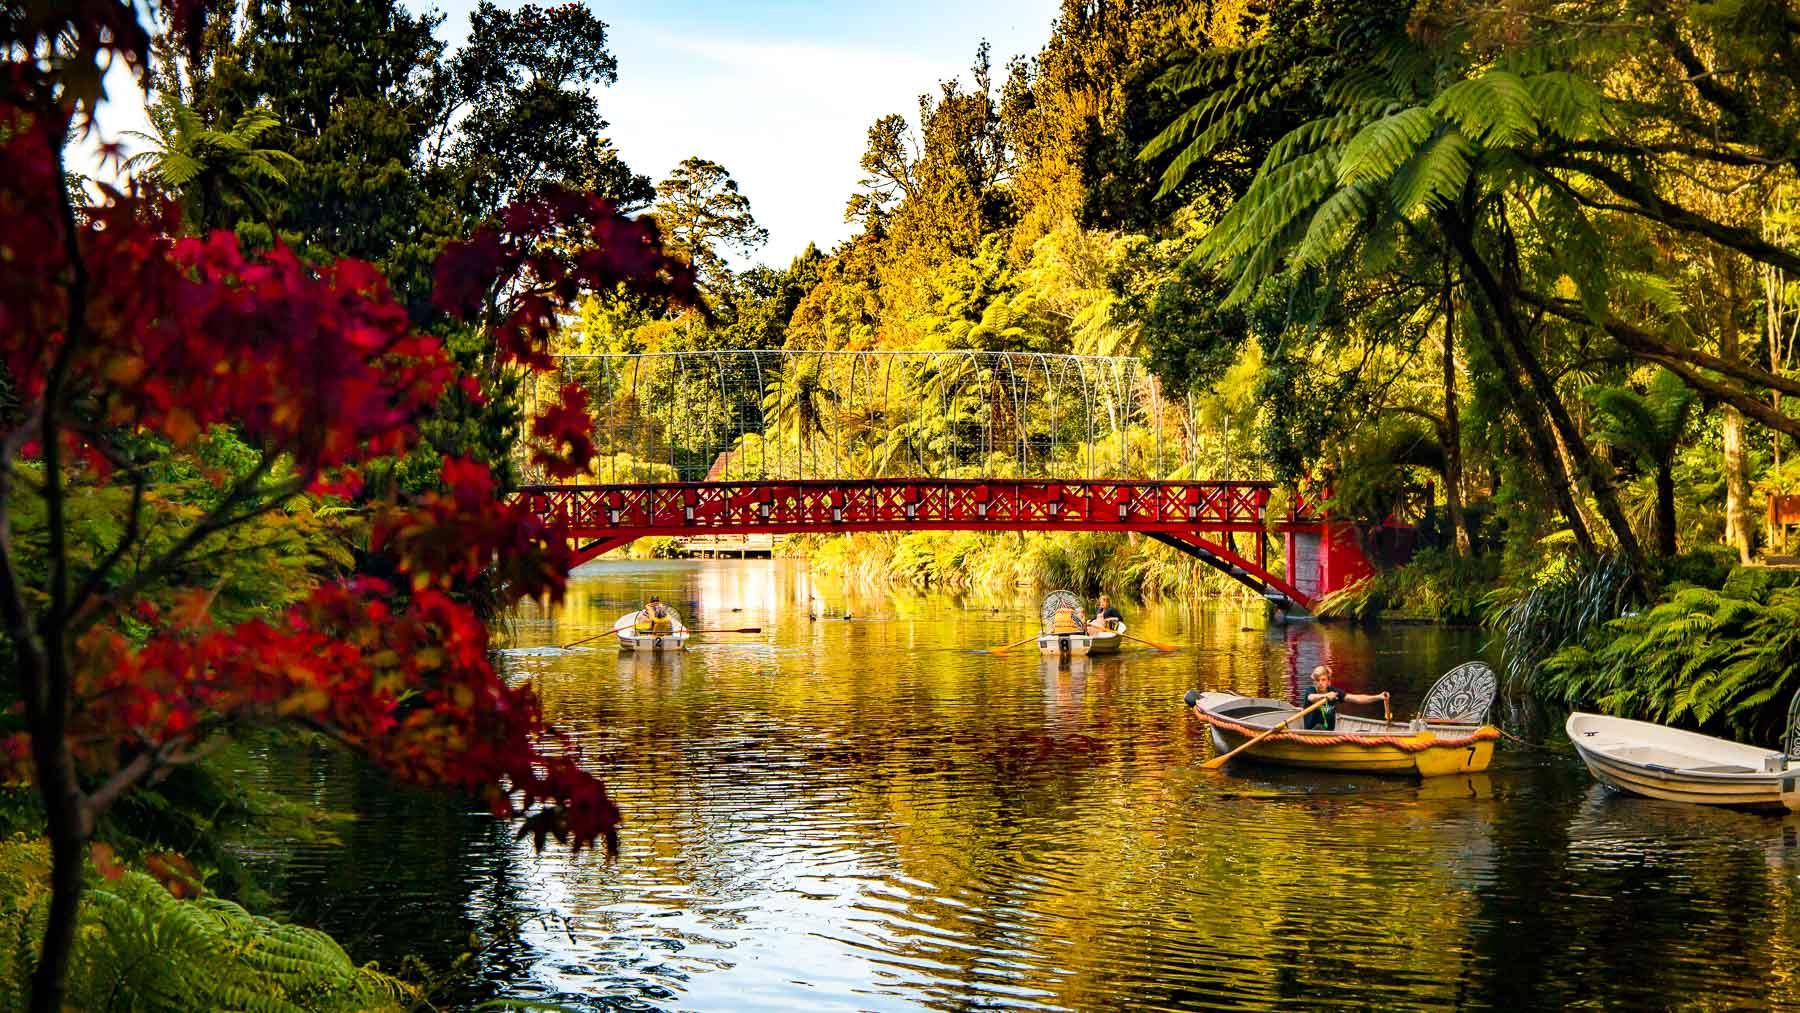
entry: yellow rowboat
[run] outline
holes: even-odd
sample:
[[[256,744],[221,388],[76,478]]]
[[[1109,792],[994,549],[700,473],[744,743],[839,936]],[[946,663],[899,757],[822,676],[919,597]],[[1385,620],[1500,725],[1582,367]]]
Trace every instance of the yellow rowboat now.
[[[1446,673],[1426,696],[1419,718],[1404,723],[1340,714],[1333,730],[1308,730],[1293,721],[1244,751],[1241,756],[1269,763],[1339,771],[1432,777],[1483,772],[1490,765],[1500,730],[1483,722],[1498,685],[1491,669],[1483,663],[1471,662]],[[1279,726],[1301,709],[1284,701],[1217,692],[1190,693],[1187,699],[1196,717],[1208,725],[1212,741],[1222,755]]]
[[[1577,712],[1570,715],[1565,726],[1571,742],[1594,777],[1611,788],[1643,796],[1686,803],[1772,810],[1800,810],[1800,697],[1798,693],[1790,706],[1786,751],[1775,751],[1645,722]]]

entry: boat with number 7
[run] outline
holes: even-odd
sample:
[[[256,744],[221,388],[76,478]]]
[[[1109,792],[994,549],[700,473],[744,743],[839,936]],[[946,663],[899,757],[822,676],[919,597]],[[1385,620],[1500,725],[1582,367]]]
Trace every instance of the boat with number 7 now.
[[[1784,746],[1780,752],[1647,722],[1578,712],[1570,714],[1565,726],[1569,739],[1593,776],[1608,787],[1638,795],[1678,802],[1755,809],[1800,811],[1800,693],[1796,693],[1789,707]]]
[[[1208,725],[1213,743],[1222,755],[1253,742],[1240,756],[1264,762],[1316,769],[1428,777],[1484,772],[1490,764],[1500,730],[1484,722],[1498,688],[1494,671],[1482,662],[1468,662],[1447,672],[1428,692],[1415,720],[1391,721],[1339,713],[1334,729],[1305,729],[1295,720],[1303,710],[1285,701],[1218,692],[1189,692],[1186,699],[1196,717]]]

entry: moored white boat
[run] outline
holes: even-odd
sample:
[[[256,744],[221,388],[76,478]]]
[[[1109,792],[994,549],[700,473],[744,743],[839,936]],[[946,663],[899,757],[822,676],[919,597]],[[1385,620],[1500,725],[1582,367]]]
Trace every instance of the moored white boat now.
[[[621,616],[614,624],[618,631],[621,650],[636,651],[682,651],[691,634],[679,618],[670,610],[671,627],[667,633],[633,628],[643,613],[635,611]]]
[[[1798,693],[1790,707],[1786,752],[1752,746],[1648,722],[1577,712],[1571,714],[1564,727],[1579,756],[1596,779],[1615,789],[1653,798],[1697,804],[1775,810],[1800,810],[1800,699]]]

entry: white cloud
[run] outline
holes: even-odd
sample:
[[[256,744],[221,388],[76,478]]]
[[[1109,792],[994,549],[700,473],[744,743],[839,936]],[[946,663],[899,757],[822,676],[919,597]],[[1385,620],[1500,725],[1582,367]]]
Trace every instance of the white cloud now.
[[[800,42],[756,43],[683,37],[615,28],[615,51],[621,54],[620,82],[600,94],[615,145],[636,170],[660,178],[689,154],[709,158],[731,170],[771,237],[758,259],[783,265],[813,240],[825,248],[850,234],[842,210],[861,173],[858,165],[871,121],[889,112],[915,113],[917,96],[959,70],[908,54]]]

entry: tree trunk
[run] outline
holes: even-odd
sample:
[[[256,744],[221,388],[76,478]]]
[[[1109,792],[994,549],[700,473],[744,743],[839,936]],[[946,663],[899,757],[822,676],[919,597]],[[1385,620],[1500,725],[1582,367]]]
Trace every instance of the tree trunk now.
[[[1461,500],[1462,466],[1456,380],[1454,313],[1449,260],[1446,254],[1444,266],[1444,318],[1442,363],[1444,392],[1444,429],[1442,442],[1445,455],[1445,489],[1446,507],[1454,534],[1454,549],[1459,558],[1471,555],[1471,543]]]
[[[1533,351],[1513,293],[1515,287],[1498,279],[1475,247],[1471,232],[1455,214],[1446,214],[1446,232],[1469,273],[1485,295],[1496,318],[1496,328],[1512,357],[1519,363],[1530,382],[1530,386],[1569,453],[1579,477],[1584,480],[1615,539],[1647,594],[1654,588],[1646,556],[1618,502],[1609,472],[1593,455],[1554,388],[1554,384]]]
[[[1726,482],[1725,537],[1727,544],[1736,549],[1742,564],[1750,562],[1752,540],[1748,504],[1750,496],[1744,441],[1744,417],[1736,407],[1728,404],[1723,407],[1723,452]],[[1721,358],[1735,362],[1739,354],[1739,335],[1736,316],[1738,289],[1734,261],[1725,253],[1723,263],[1715,253],[1712,266],[1722,282],[1719,312],[1719,353]]]
[[[1672,460],[1658,463],[1655,479],[1655,538],[1658,554],[1666,559],[1677,555],[1675,488],[1672,472],[1673,467]]]
[[[67,968],[72,950],[83,883],[84,860],[83,847],[88,829],[83,826],[80,790],[65,735],[66,713],[60,702],[61,694],[50,693],[43,706],[29,705],[34,773],[46,814],[46,827],[51,849],[51,899],[39,957],[31,975],[30,1010],[34,1013],[58,1013],[63,1007]],[[45,684],[67,675],[48,671],[43,677]],[[53,638],[50,649],[57,649]]]
[[[1516,367],[1506,349],[1492,332],[1491,324],[1486,316],[1476,313],[1478,326],[1500,367],[1496,372],[1500,379],[1545,479],[1546,486],[1568,524],[1583,555],[1591,559],[1598,555],[1598,550],[1576,498],[1573,481],[1558,454],[1554,436],[1548,429],[1539,406],[1521,384]]]

